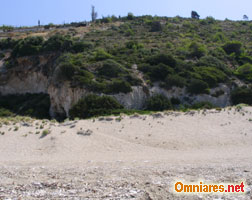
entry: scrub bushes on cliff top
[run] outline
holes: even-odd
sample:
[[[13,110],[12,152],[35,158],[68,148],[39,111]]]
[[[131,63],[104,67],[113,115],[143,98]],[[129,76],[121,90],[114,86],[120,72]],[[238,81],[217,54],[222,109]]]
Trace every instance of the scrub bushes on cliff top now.
[[[0,49],[13,49],[12,53],[12,57],[16,57],[29,56],[45,53],[52,52],[72,52],[77,53],[81,52],[86,51],[93,48],[93,43],[80,40],[76,38],[74,39],[69,36],[62,35],[58,34],[52,35],[49,39],[44,41],[44,38],[40,36],[33,37],[29,37],[22,39],[18,40],[14,40],[10,39],[0,40]]]
[[[85,119],[87,118],[99,116],[104,115],[109,115],[113,114],[114,111],[119,109],[123,109],[123,106],[118,103],[114,98],[107,96],[106,96],[89,95],[82,99],[71,108],[69,113],[71,118],[73,119],[77,117],[81,119]]]
[[[15,46],[12,52],[12,57],[17,57],[26,56],[35,55],[37,54],[41,51],[44,39],[42,37],[38,36],[39,37],[28,37],[24,39],[19,41]]]
[[[65,54],[58,59],[58,65],[57,69],[58,69],[57,79],[60,80],[66,80],[71,81],[75,80],[76,84],[78,84],[78,79],[80,84],[85,84],[91,81],[93,77],[94,77],[92,73],[88,71],[84,64],[85,62],[83,55],[79,54],[73,54],[67,53],[69,54]]]
[[[0,42],[0,50],[4,50],[9,49],[15,48],[14,47],[18,42],[18,40],[15,40],[11,38],[6,38],[8,39],[1,39]]]
[[[73,44],[73,42],[69,36],[65,36],[58,34],[52,36],[46,41],[45,42],[43,46],[43,50],[49,52],[62,51],[62,52],[66,51],[70,51]]]

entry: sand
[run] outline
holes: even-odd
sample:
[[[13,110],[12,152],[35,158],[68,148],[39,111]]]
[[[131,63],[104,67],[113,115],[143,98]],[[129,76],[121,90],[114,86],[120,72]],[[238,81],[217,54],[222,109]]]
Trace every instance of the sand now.
[[[113,117],[101,117],[96,119],[72,121],[61,123],[35,120],[28,122],[11,123],[7,125],[2,123],[0,138],[0,199],[14,198],[21,199],[145,199],[252,199],[251,191],[252,187],[252,107],[243,107],[239,109],[234,107],[221,110],[193,111],[184,113],[180,112],[166,112],[149,115],[140,115]],[[173,185],[176,180],[184,180],[188,182],[194,182],[200,180],[211,183],[237,183],[242,180],[246,182],[246,194],[218,195],[214,194],[180,195],[173,193]]]

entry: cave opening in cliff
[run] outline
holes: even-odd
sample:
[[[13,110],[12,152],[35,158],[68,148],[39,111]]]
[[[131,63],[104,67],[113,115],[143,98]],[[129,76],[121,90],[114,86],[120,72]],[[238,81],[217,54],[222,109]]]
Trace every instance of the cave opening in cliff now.
[[[7,96],[0,95],[0,116],[5,116],[3,117],[10,116],[16,116],[18,115],[23,116],[27,116],[39,119],[50,119],[50,112],[49,114],[50,106],[50,98],[48,94],[38,93],[40,94],[32,94],[26,93],[28,94],[19,94],[5,95]]]

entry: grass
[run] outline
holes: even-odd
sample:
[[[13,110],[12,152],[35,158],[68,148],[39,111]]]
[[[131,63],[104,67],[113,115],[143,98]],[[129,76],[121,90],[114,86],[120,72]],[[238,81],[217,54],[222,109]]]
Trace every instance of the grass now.
[[[51,131],[47,129],[43,130],[40,138],[44,138],[45,137],[51,133]]]

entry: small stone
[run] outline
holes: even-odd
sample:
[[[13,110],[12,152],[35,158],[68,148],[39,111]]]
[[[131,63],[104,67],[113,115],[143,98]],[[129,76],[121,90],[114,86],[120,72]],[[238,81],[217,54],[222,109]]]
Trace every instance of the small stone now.
[[[92,130],[88,129],[89,130],[84,131],[86,130],[82,131],[84,130],[80,130],[76,133],[79,135],[85,136],[89,136],[94,132]]]

